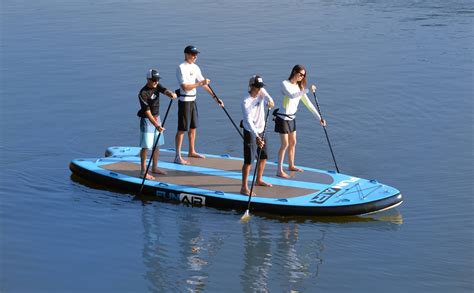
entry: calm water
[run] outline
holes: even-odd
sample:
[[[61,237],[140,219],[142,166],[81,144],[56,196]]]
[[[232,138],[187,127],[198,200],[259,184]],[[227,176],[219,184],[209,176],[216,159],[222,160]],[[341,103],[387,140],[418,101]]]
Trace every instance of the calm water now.
[[[4,0],[1,5],[1,145],[1,217],[0,292],[293,292],[470,292],[474,291],[473,216],[473,92],[474,4],[470,1],[345,1],[307,0],[272,1],[132,0],[124,1]],[[198,63],[231,114],[239,120],[240,104],[250,74],[259,73],[265,78],[268,90],[280,104],[279,85],[295,63],[306,64],[310,82],[318,83],[319,97],[340,169],[345,173],[378,180],[401,189],[406,201],[397,209],[369,217],[333,218],[285,218],[255,215],[248,224],[238,223],[242,213],[153,202],[144,204],[129,195],[109,191],[72,178],[67,164],[74,158],[100,156],[110,145],[134,145],[138,144],[137,91],[143,86],[145,69],[159,67],[165,87],[176,88],[175,69],[182,59],[182,49],[189,43],[201,49]],[[202,91],[199,100],[201,124],[198,134],[198,150],[207,153],[241,155],[240,141],[224,113]],[[298,118],[297,163],[328,170],[334,167],[322,129],[302,106]],[[168,120],[167,147],[172,147],[176,119],[175,114]],[[268,140],[275,161],[279,138],[273,132]]]

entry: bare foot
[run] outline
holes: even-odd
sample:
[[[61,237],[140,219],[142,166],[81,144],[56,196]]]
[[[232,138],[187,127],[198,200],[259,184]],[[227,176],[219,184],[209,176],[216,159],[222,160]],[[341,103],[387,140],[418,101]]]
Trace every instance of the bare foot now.
[[[259,186],[272,187],[273,185],[269,183],[265,182],[261,180],[259,180],[255,182],[257,186]]]
[[[141,173],[140,176],[142,178],[145,176],[145,179],[150,180],[154,180],[155,178],[155,177],[149,174],[146,174],[146,177],[145,174],[143,173]]]
[[[287,169],[290,171],[300,172],[304,172],[305,171],[301,169],[294,166],[290,167]]]
[[[152,169],[152,173],[158,174],[161,175],[165,175],[168,173],[165,171],[157,168],[153,168],[155,169]]]
[[[276,176],[284,178],[290,178],[290,176],[286,173],[282,171],[281,172],[277,172]]]
[[[248,196],[249,196],[250,192],[250,190],[248,189],[243,189],[243,187],[240,191],[240,195],[241,194]],[[252,192],[252,196],[255,196],[256,195],[255,192]]]
[[[188,165],[189,163],[189,162],[180,157],[176,157],[174,161],[174,163],[184,165]]]
[[[188,157],[199,158],[203,159],[204,157],[205,159],[205,156],[195,152],[191,153],[188,153]]]

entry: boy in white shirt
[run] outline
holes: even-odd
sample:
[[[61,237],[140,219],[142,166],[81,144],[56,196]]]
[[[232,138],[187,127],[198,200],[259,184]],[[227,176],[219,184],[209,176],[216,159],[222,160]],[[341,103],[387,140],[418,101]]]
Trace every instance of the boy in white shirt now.
[[[257,75],[253,75],[249,81],[249,95],[242,100],[242,104],[244,136],[244,163],[242,169],[242,184],[240,193],[246,195],[250,195],[250,191],[248,187],[248,178],[253,160],[258,154],[261,148],[260,159],[255,184],[257,185],[270,187],[273,185],[263,181],[262,178],[266,162],[267,156],[265,140],[263,134],[265,127],[265,104],[267,104],[268,108],[273,108],[274,102],[272,98],[264,88],[264,84],[262,78]]]

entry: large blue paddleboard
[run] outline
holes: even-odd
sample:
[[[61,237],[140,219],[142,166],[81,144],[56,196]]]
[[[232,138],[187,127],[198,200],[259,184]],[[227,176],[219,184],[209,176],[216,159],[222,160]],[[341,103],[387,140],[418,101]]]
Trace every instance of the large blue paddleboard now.
[[[251,210],[284,215],[355,215],[372,213],[396,207],[402,203],[402,196],[399,190],[374,180],[369,180],[334,172],[304,167],[302,173],[294,172],[289,179],[275,177],[277,165],[271,162],[267,162],[263,180],[274,185],[271,187],[256,186],[254,190],[256,195],[252,197]],[[174,164],[174,149],[160,149],[159,168],[168,172],[167,176],[154,174],[156,180],[145,180],[143,194],[155,196],[163,200],[195,205],[246,210],[248,197],[240,193],[242,159],[223,155],[206,155],[205,159],[185,158],[190,161],[189,165]],[[86,158],[73,160],[70,164],[71,171],[78,176],[102,185],[133,193],[138,193],[142,180],[139,176],[140,168],[139,147],[111,147],[106,150],[105,158]]]

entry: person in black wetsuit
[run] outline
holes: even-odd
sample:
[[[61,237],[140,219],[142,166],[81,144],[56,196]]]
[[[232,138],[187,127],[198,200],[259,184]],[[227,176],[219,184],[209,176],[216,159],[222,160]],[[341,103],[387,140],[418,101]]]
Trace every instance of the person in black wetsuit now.
[[[145,174],[146,168],[147,150],[152,148],[154,143],[158,137],[158,132],[162,132],[165,130],[162,126],[159,114],[160,103],[159,98],[160,93],[164,94],[173,99],[177,97],[176,93],[169,90],[162,86],[159,82],[160,78],[158,70],[154,69],[149,69],[146,76],[147,80],[146,85],[141,89],[138,95],[139,102],[141,107],[137,114],[140,118],[140,147],[142,148],[140,152],[141,166],[141,177],[145,176],[146,179],[155,179],[151,174]],[[165,175],[167,173],[163,170],[158,169],[157,162],[159,155],[159,147],[157,147],[152,158],[153,162],[151,173]],[[161,134],[158,145],[164,144],[164,138]]]

